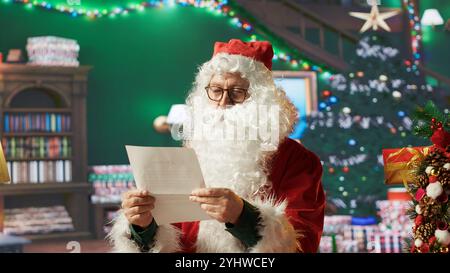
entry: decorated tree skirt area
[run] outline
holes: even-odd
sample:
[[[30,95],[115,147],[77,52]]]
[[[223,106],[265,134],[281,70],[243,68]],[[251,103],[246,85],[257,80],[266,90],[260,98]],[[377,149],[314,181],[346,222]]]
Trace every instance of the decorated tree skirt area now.
[[[385,180],[386,184],[403,184],[403,188],[390,188],[388,194],[388,200],[377,202],[378,218],[372,217],[361,218],[348,216],[326,216],[324,226],[324,234],[320,247],[320,252],[355,252],[396,253],[400,252],[423,253],[448,253],[450,242],[450,234],[449,230],[450,214],[448,199],[450,192],[450,114],[440,112],[431,100],[423,108],[419,108],[415,115],[414,131],[416,135],[430,139],[433,145],[424,147],[405,147],[397,149],[384,149],[383,153]]]
[[[377,201],[378,215],[369,217],[357,217],[345,215],[335,215],[325,216],[324,227],[324,231],[320,245],[320,253],[398,253],[404,252],[406,248],[405,240],[411,236],[411,231],[413,224],[412,220],[407,216],[407,211],[410,206],[409,195],[404,189],[393,188],[388,195],[388,200],[383,200]]]

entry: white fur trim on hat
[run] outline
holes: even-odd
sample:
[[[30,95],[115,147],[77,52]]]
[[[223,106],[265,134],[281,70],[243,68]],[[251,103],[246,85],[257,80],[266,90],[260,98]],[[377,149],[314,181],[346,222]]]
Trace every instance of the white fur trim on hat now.
[[[122,211],[120,211],[118,216],[114,221],[113,227],[111,231],[107,236],[108,241],[113,245],[113,252],[132,252],[136,253],[140,252],[140,249],[136,243],[132,240],[128,221]],[[176,252],[181,250],[180,240],[179,242],[180,234],[180,230],[174,226],[170,225],[159,225],[153,243],[148,247],[150,248],[149,253],[166,252]]]

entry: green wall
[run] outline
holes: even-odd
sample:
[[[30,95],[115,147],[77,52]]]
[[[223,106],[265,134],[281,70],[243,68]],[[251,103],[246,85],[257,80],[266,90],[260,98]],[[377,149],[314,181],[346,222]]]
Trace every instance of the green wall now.
[[[431,27],[423,27],[423,59],[426,66],[431,69],[450,78],[450,70],[449,66],[450,60],[450,32],[444,30],[444,26],[440,26],[433,30]],[[450,1],[446,0],[418,0],[420,12],[420,17],[422,17],[425,9],[434,8],[438,9],[444,19],[445,23],[450,17]],[[382,0],[381,2],[383,6],[400,8],[403,0]]]
[[[198,65],[210,58],[214,41],[225,41],[231,38],[246,38],[245,33],[231,24],[230,19],[204,10],[190,7],[158,8],[148,8],[145,12],[121,17],[90,20],[85,17],[75,18],[55,12],[49,12],[38,9],[26,9],[21,5],[0,3],[0,52],[6,53],[11,48],[25,48],[27,37],[43,35],[53,35],[77,39],[81,47],[80,64],[93,66],[89,81],[88,110],[88,130],[89,164],[120,164],[128,162],[124,148],[125,144],[164,146],[180,145],[168,136],[156,133],[152,126],[153,119],[160,115],[166,115],[172,104],[182,103],[191,85]],[[424,30],[425,59],[428,67],[450,77],[448,66],[449,61],[450,33]],[[129,1],[121,0],[89,0],[81,0],[84,6],[108,8]],[[438,7],[445,19],[450,18],[450,5],[443,5],[439,0],[421,1],[421,8]],[[385,4],[393,7],[398,6],[399,0],[385,0]],[[274,69],[288,69],[280,64],[275,63]],[[51,0],[51,3],[66,2],[62,0]]]
[[[231,38],[243,38],[247,37],[243,31],[233,26],[228,18],[200,9],[189,7],[181,7],[157,9],[151,7],[141,14],[131,14],[126,17],[92,19],[83,18],[75,18],[55,12],[49,12],[37,9],[27,10],[22,5],[12,4],[0,4],[0,52],[6,53],[11,48],[25,48],[27,36],[53,35],[76,39],[81,47],[79,59],[82,65],[92,65],[93,69],[89,77],[88,114],[88,142],[89,164],[122,164],[128,162],[124,148],[124,144],[162,146],[180,145],[171,139],[170,135],[158,134],[151,125],[155,117],[167,114],[172,104],[182,103],[193,81],[198,66],[210,58],[214,41],[225,41]]]
[[[444,26],[440,26],[433,30],[431,27],[425,27],[423,30],[424,59],[426,66],[450,78],[450,31],[444,31]],[[426,9],[433,8],[438,9],[442,16],[445,22],[450,18],[450,1],[434,0],[429,0],[425,1],[420,1],[421,17]]]

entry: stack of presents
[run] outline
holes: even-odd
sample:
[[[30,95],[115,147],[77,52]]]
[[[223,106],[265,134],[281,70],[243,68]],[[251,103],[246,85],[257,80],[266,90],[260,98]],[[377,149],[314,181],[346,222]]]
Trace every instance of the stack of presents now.
[[[319,251],[324,253],[399,253],[408,251],[405,247],[405,241],[411,238],[412,234],[413,221],[407,216],[407,211],[411,205],[412,196],[407,190],[407,186],[411,173],[408,164],[423,152],[426,147],[418,147],[416,148],[390,149],[383,150],[383,154],[385,174],[385,182],[388,188],[387,200],[380,200],[376,202],[377,212],[377,216],[365,217],[355,217],[347,215],[339,215],[325,216],[324,229]]]

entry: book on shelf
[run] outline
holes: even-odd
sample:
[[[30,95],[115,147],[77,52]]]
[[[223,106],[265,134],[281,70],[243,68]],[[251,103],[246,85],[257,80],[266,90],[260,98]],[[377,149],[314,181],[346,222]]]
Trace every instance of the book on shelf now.
[[[14,113],[6,112],[4,115],[4,124],[3,128],[5,133],[20,132],[51,132],[55,133],[62,132],[71,132],[71,119],[70,114],[58,113],[53,113],[49,112],[45,113]]]
[[[70,182],[72,179],[72,164],[71,160],[57,160],[49,161],[37,160],[35,161],[9,161],[7,164],[12,184],[27,183],[36,183],[59,182]]]
[[[12,160],[35,158],[48,158],[52,159],[63,158],[67,158],[71,156],[71,141],[70,137],[63,136],[65,137],[2,137],[2,143],[4,152],[7,159]]]

